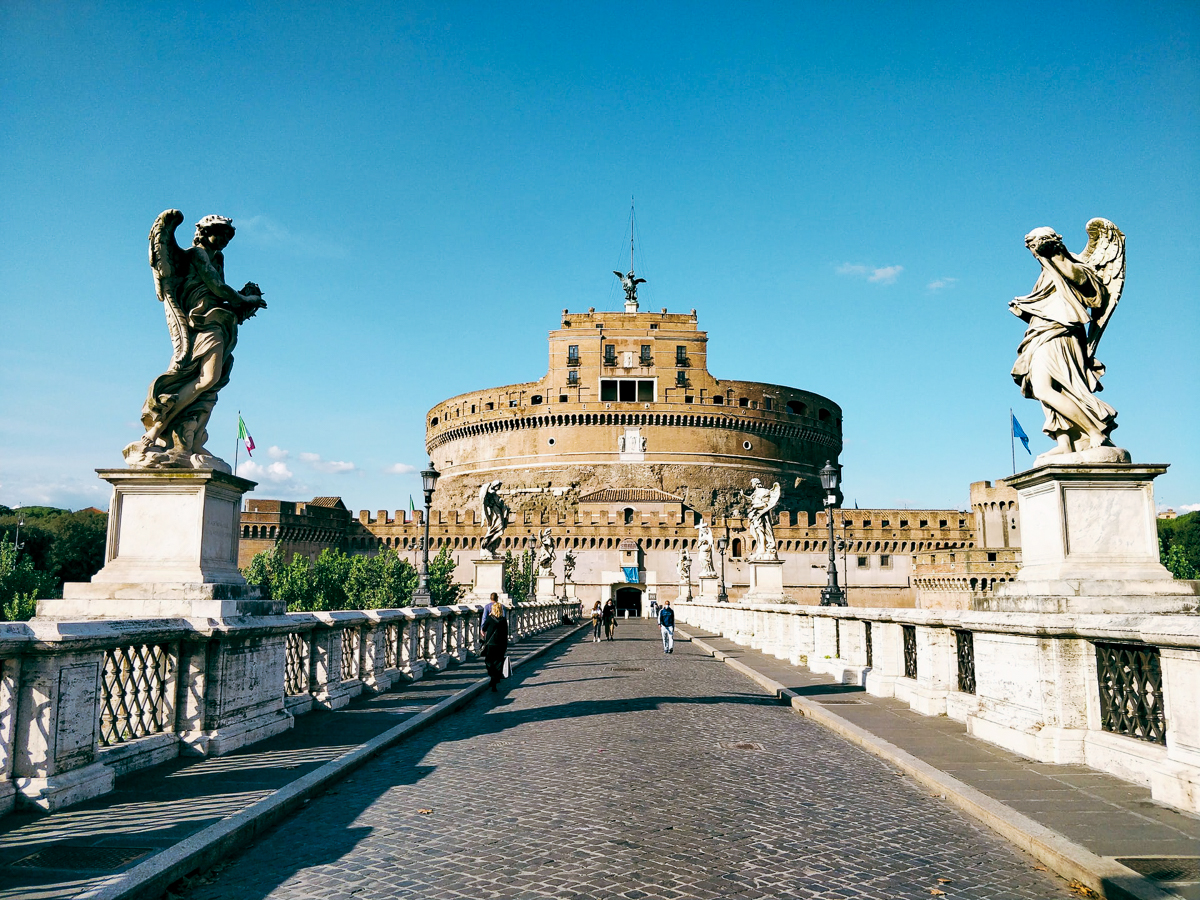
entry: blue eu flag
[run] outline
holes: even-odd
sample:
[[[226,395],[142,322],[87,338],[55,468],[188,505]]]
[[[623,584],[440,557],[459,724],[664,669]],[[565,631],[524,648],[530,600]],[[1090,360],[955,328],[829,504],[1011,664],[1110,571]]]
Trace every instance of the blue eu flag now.
[[[1010,413],[1012,420],[1012,430],[1013,436],[1021,441],[1028,454],[1032,455],[1029,446],[1029,438],[1013,414]]]
[[[639,567],[634,566],[632,567],[622,567],[625,580],[626,583],[639,583]]]

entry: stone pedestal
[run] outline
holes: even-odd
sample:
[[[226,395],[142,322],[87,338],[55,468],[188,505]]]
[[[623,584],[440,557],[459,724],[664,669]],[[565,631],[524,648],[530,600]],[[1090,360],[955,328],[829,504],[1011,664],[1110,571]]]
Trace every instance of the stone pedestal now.
[[[1157,530],[1152,481],[1167,470],[1166,464],[1135,465],[1129,463],[1043,464],[1005,480],[1018,491],[1022,534],[1022,567],[1015,581],[999,586],[985,602],[990,610],[1017,611],[1118,613],[1129,612],[1193,612],[1197,607],[1196,582],[1175,581],[1158,559]]]
[[[680,581],[678,585],[678,600],[682,602],[690,602],[693,598],[692,587],[690,582]]]
[[[789,599],[783,591],[783,560],[752,560],[748,562],[750,578],[749,590],[744,598],[746,602],[759,603],[776,603],[785,602]]]
[[[504,591],[504,559],[479,559],[474,561],[475,571],[475,577],[472,590],[465,602],[489,602],[491,594],[496,593],[500,602],[506,606],[510,606],[513,602]]]
[[[555,592],[556,587],[555,582],[555,576],[552,574],[539,574],[536,579],[536,596],[539,601],[553,601],[558,599]]]
[[[711,576],[702,576],[698,578],[700,590],[699,597],[699,601],[714,603],[718,601],[719,589],[719,577],[715,575]]]
[[[114,487],[109,517],[105,566],[87,583],[65,583],[62,599],[39,600],[37,613],[40,617],[73,619],[187,617],[225,618],[246,615],[273,615],[283,613],[283,603],[263,600],[258,588],[248,585],[237,567],[242,495],[256,487],[254,482],[214,470],[169,469],[161,470],[111,469],[96,472]]]

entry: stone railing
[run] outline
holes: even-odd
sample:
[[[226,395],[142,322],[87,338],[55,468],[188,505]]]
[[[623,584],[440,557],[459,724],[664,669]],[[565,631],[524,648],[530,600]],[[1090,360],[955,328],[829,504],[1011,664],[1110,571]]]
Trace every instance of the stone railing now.
[[[364,692],[377,692],[479,653],[481,605],[292,614],[232,619],[62,620],[46,619],[0,624],[0,813],[20,802],[51,810],[112,790],[114,777],[184,754],[220,755],[291,728],[295,717],[316,708],[337,709]],[[512,642],[580,616],[578,601],[522,603],[508,610]]]
[[[1155,800],[1200,813],[1200,615],[999,613],[976,611],[807,607],[791,605],[680,603],[674,607],[678,620],[846,683],[863,685],[874,696],[896,697],[924,715],[945,715],[965,723],[969,733],[1040,762],[1083,764],[1150,787]]]

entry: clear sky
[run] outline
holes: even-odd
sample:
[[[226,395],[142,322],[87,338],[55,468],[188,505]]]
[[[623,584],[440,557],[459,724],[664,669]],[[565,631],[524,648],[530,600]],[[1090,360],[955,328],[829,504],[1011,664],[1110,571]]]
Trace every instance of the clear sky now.
[[[146,258],[146,234],[161,209],[183,209],[182,243],[203,214],[231,215],[239,232],[225,255],[229,283],[259,282],[270,307],[242,327],[233,375],[210,421],[211,450],[232,457],[239,408],[254,437],[257,496],[297,499],[336,493],[353,509],[404,509],[419,493],[425,411],[457,392],[539,378],[547,368],[546,336],[562,309],[620,309],[630,198],[636,196],[643,309],[698,310],[714,376],[788,384],[830,396],[844,408],[846,499],[862,506],[966,506],[969,482],[1010,474],[1009,407],[1043,452],[1041,408],[1022,397],[1008,375],[1024,328],[1006,302],[1031,290],[1039,269],[1022,242],[1029,229],[1051,225],[1079,252],[1089,217],[1110,217],[1128,236],[1128,284],[1097,355],[1108,365],[1104,398],[1120,412],[1114,439],[1138,461],[1173,464],[1156,485],[1159,506],[1200,505],[1200,301],[1200,4],[1186,3],[396,3],[86,3],[7,0],[0,13],[0,504],[107,505],[107,488],[91,470],[122,465],[121,448],[140,435],[139,412],[148,384],[168,363],[171,347]]]

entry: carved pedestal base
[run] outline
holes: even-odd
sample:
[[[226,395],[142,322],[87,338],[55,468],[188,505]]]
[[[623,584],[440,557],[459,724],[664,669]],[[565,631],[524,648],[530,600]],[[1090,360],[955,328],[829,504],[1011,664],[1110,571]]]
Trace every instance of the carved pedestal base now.
[[[38,601],[39,617],[83,619],[110,618],[194,617],[225,618],[236,616],[282,614],[284,604],[262,600],[257,588],[248,585],[237,567],[241,497],[256,483],[217,471],[178,469],[156,470],[117,469],[96,471],[113,486],[108,529],[105,566],[87,583],[65,583],[63,598]]]
[[[1191,612],[1197,608],[1196,582],[1176,581],[1159,562],[1152,480],[1166,471],[1165,464],[1138,465],[1115,462],[1105,463],[1040,465],[1006,480],[1018,491],[1021,516],[1023,565],[1015,581],[997,587],[986,608],[999,611],[1083,612],[1106,613],[1141,612]]]
[[[496,593],[500,602],[506,606],[512,605],[512,601],[504,591],[504,559],[480,559],[474,561],[475,571],[474,585],[471,592],[464,600],[469,603],[480,602],[489,602],[492,592]]]
[[[718,601],[719,589],[719,580],[718,576],[702,576],[698,578],[700,590],[698,599],[703,602],[714,603]]]
[[[783,561],[777,560],[749,560],[750,586],[745,598],[745,602],[774,603],[785,602],[789,599],[784,592],[783,575]]]
[[[553,574],[547,575],[538,574],[536,581],[536,596],[539,601],[553,601],[557,599],[555,592],[555,577]]]

